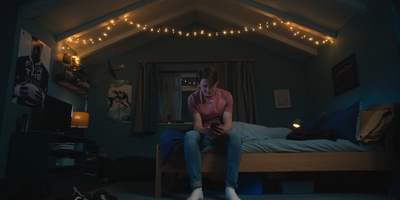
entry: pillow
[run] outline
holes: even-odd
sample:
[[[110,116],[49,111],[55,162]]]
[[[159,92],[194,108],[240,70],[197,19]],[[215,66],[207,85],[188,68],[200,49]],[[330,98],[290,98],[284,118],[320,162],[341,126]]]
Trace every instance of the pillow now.
[[[382,138],[383,137],[393,118],[393,114],[389,108],[383,108],[385,109],[375,110],[367,110],[362,112],[359,135],[360,135],[361,141],[367,143],[367,142],[376,141]]]
[[[333,129],[338,135],[341,139],[345,139],[350,141],[354,143],[358,143],[359,141],[358,133],[357,128],[358,121],[360,118],[360,107],[361,105],[359,101],[346,108],[343,108],[333,112],[326,112],[321,115],[313,124],[311,128],[313,130],[329,129]]]
[[[319,114],[304,122],[302,125],[303,126],[309,129],[313,129],[313,128],[316,123],[321,117],[322,116],[327,113],[325,112],[323,112]]]

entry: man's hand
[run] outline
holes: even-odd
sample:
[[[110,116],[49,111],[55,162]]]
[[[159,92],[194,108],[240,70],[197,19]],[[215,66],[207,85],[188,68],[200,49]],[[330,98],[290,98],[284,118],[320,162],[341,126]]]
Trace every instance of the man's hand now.
[[[45,95],[41,89],[35,85],[30,83],[23,82],[23,83],[17,85],[14,89],[14,94],[22,99],[28,104],[33,105],[37,105],[43,103]]]
[[[214,136],[218,137],[224,135],[225,133],[225,131],[223,127],[223,124],[218,124],[220,125],[212,126],[209,128],[209,136]]]

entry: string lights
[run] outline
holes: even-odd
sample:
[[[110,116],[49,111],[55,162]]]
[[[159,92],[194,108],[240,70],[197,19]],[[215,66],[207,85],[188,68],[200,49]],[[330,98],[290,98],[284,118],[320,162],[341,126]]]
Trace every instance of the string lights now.
[[[123,20],[118,20],[119,21],[124,21],[121,24],[132,26],[132,28],[138,28],[144,31],[148,31],[152,33],[176,34],[180,36],[191,37],[205,36],[210,37],[216,37],[228,35],[240,34],[248,32],[253,32],[257,31],[257,29],[253,27],[245,27],[242,29],[238,30],[210,31],[201,30],[195,31],[184,31],[166,27],[162,28],[158,27],[154,27],[148,28],[147,25],[142,25],[138,23],[135,24],[126,17],[123,17]],[[307,32],[291,24],[291,22],[285,22],[282,20],[274,20],[263,23],[259,23],[258,30],[271,29],[275,29],[285,27],[288,31],[292,32],[293,37],[310,42],[316,45],[324,44],[329,43],[333,43],[332,39],[322,36],[317,36]],[[94,44],[100,42],[104,40],[112,34],[113,26],[117,26],[117,20],[109,20],[111,21],[105,26],[104,32],[95,39],[91,38],[70,37],[67,41],[71,43],[82,44]]]

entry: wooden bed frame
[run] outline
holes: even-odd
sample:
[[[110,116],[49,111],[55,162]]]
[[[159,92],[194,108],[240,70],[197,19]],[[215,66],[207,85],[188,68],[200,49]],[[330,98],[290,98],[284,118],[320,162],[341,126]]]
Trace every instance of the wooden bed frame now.
[[[399,113],[400,105],[396,103],[390,103],[390,108],[394,113],[394,117],[382,141],[386,151],[380,152],[311,152],[289,153],[243,153],[239,172],[294,172],[327,171],[393,171],[395,176],[399,174],[399,157],[395,155],[394,140],[399,141],[400,132]],[[156,150],[156,164],[155,187],[155,197],[161,197],[162,193],[162,173],[186,173],[187,170],[183,154],[173,154],[166,164],[161,165],[161,150],[158,144]],[[225,154],[202,154],[201,157],[202,162],[201,169],[203,173],[225,173]],[[389,104],[367,109],[369,110],[382,109]]]

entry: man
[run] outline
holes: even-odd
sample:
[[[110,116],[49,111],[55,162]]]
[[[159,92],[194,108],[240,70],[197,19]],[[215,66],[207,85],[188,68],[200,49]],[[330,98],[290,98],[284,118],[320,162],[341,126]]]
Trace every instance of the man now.
[[[237,186],[238,172],[240,164],[242,152],[242,142],[240,134],[232,131],[232,122],[233,100],[232,96],[228,91],[217,88],[218,82],[218,76],[217,71],[212,67],[208,66],[199,70],[196,77],[199,84],[199,90],[191,94],[188,98],[188,108],[193,120],[193,130],[187,132],[184,137],[184,152],[191,186],[193,190],[188,200],[203,200],[202,181],[202,176],[200,171],[201,163],[200,151],[207,146],[215,146],[226,149],[226,170],[225,193],[226,199],[233,200],[240,200],[235,191]]]
[[[18,57],[17,62],[16,77],[14,89],[14,97],[13,102],[16,103],[29,106],[41,106],[44,100],[48,85],[48,81],[49,73],[47,69],[41,61],[41,56],[43,48],[43,43],[35,37],[32,36],[31,49],[31,55],[23,56]]]

